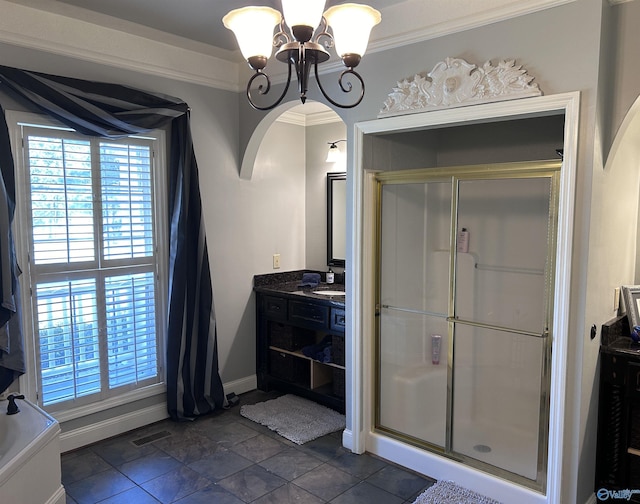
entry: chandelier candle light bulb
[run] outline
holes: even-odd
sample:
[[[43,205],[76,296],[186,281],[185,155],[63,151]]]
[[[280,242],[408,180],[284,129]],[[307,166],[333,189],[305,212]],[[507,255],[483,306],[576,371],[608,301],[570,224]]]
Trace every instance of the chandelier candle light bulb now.
[[[292,75],[292,67],[295,67],[301,102],[305,102],[310,71],[312,67],[320,92],[332,105],[342,108],[352,108],[360,103],[364,95],[364,80],[354,69],[359,63],[366,50],[371,30],[381,21],[381,14],[370,6],[348,3],[331,7],[323,14],[326,0],[282,0],[283,16],[277,10],[266,7],[244,7],[230,11],[222,20],[225,27],[234,32],[243,56],[255,73],[248,81],[246,94],[251,105],[257,110],[269,110],[281,103],[287,93]],[[329,49],[335,46],[338,55],[347,69],[339,75],[338,82],[341,92],[348,93],[352,91],[351,77],[360,83],[360,95],[353,102],[346,104],[334,101],[324,90],[318,75],[318,65],[330,59]],[[275,45],[277,49],[275,59],[288,65],[288,76],[282,93],[272,104],[263,106],[256,102],[252,94],[252,84],[258,79],[257,94],[265,96],[269,93],[271,86],[270,78],[264,71]],[[276,25],[280,29],[274,34]]]

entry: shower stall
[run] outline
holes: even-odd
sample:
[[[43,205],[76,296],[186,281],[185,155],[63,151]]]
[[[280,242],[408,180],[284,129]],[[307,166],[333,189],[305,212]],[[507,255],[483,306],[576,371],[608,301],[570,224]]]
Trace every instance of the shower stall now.
[[[413,446],[430,451],[540,492],[545,492],[549,417],[550,366],[553,319],[553,301],[560,169],[561,161],[542,161],[381,172],[376,174],[375,337],[373,352],[373,430]]]

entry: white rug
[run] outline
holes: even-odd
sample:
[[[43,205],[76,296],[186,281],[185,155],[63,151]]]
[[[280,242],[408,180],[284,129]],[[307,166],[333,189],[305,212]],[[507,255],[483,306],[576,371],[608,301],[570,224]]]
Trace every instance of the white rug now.
[[[255,422],[266,426],[280,435],[293,442],[300,445],[329,433],[344,429],[346,425],[345,416],[331,409],[294,395],[288,394],[272,400],[252,405],[242,405],[240,411],[241,415]]]
[[[417,497],[413,504],[500,504],[499,502],[477,493],[459,486],[450,481],[438,481]]]

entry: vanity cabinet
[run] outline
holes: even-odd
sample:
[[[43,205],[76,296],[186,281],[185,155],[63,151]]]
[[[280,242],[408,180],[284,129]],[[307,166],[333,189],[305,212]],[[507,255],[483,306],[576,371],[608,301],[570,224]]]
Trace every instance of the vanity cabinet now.
[[[257,328],[257,385],[260,390],[268,391],[274,389],[297,394],[341,412],[345,411],[345,377],[344,354],[345,316],[344,302],[331,299],[323,299],[313,293],[278,291],[277,285],[265,289],[256,288]]]
[[[625,500],[640,503],[640,344],[634,343],[628,336],[628,324],[626,324],[626,333],[603,344],[600,349],[600,376],[598,430],[595,493],[634,490]],[[603,339],[606,330],[603,325]]]

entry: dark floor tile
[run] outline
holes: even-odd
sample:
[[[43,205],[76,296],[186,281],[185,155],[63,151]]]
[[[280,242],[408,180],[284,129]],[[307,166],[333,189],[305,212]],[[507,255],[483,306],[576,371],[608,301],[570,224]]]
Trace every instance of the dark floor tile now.
[[[314,469],[323,463],[321,460],[309,454],[295,448],[289,448],[272,457],[259,463],[260,466],[277,475],[289,481],[291,481]]]
[[[257,465],[253,465],[248,468],[218,482],[218,484],[232,493],[245,502],[251,502],[262,496],[267,494],[279,487],[287,483],[285,480],[271,473]]]
[[[164,503],[169,503],[182,498],[206,487],[212,483],[195,471],[183,465],[182,467],[151,480],[141,485],[142,488],[159,500]]]
[[[292,504],[322,504],[330,501],[334,504],[412,504],[416,497],[434,481],[369,455],[356,455],[342,447],[342,432],[335,432],[302,445],[295,444],[267,428],[240,416],[240,406],[222,410],[190,422],[162,421],[62,456],[63,481],[67,491],[67,504],[129,504],[165,503],[194,504]],[[254,404],[279,397],[283,393],[255,391],[241,396],[241,404]],[[164,430],[171,432],[171,436],[137,447],[130,441]]]
[[[412,472],[400,468],[393,465],[388,465],[373,475],[366,479],[367,482],[386,491],[407,500],[408,499],[434,482],[428,478],[422,477]]]
[[[302,445],[300,445],[300,449],[324,461],[337,457],[345,453],[350,453],[347,449],[343,448],[340,440],[337,438],[330,435],[326,435],[317,439],[313,440]]]
[[[235,445],[231,447],[231,450],[247,459],[257,463],[267,459],[287,449],[285,445],[274,439],[265,435],[259,434]]]
[[[293,481],[294,484],[327,501],[332,499],[346,491],[361,481],[345,472],[325,463]]]
[[[367,454],[362,454],[360,455],[349,452],[341,455],[333,459],[328,460],[328,463],[360,479],[365,479],[381,469],[387,465],[387,463],[379,459]]]
[[[75,482],[65,487],[68,494],[80,504],[92,504],[113,496],[134,487],[134,483],[116,470],[111,468],[96,474]]]
[[[212,484],[175,502],[175,504],[244,504],[242,501],[225,489],[216,484]]]
[[[177,460],[187,465],[217,452],[221,447],[221,445],[213,441],[195,430],[185,430],[181,435],[176,435],[154,442],[154,446],[162,450]]]
[[[405,500],[382,489],[365,482],[361,482],[330,501],[331,504],[356,504],[373,503],[396,504],[403,504]]]
[[[118,438],[100,443],[92,446],[92,450],[114,467],[150,454],[157,450],[151,443],[140,447],[134,445],[131,441],[137,438],[137,436],[126,435]]]
[[[210,456],[204,458],[189,465],[189,467],[215,483],[216,482],[251,466],[253,462],[229,450],[223,449]]]
[[[90,449],[85,449],[80,451],[69,454],[65,454],[61,456],[62,483],[66,486],[88,477],[112,468],[108,463]]]
[[[410,504],[414,502],[419,495],[436,483],[436,480],[430,479],[431,478],[426,478],[427,482],[428,483],[413,494],[407,499],[410,503]]]
[[[323,504],[325,501],[313,495],[301,488],[291,483],[288,483],[254,501],[253,504]]]
[[[139,485],[156,477],[166,473],[179,467],[181,463],[161,450],[155,449],[154,452],[148,455],[125,463],[117,467],[119,471]]]
[[[234,445],[256,436],[260,433],[238,422],[233,422],[235,423],[224,424],[213,430],[210,430],[204,433],[207,438],[223,447],[228,448]]]
[[[105,500],[100,501],[100,504],[133,504],[131,503],[140,504],[158,504],[159,501],[153,497],[141,488],[137,486]]]

